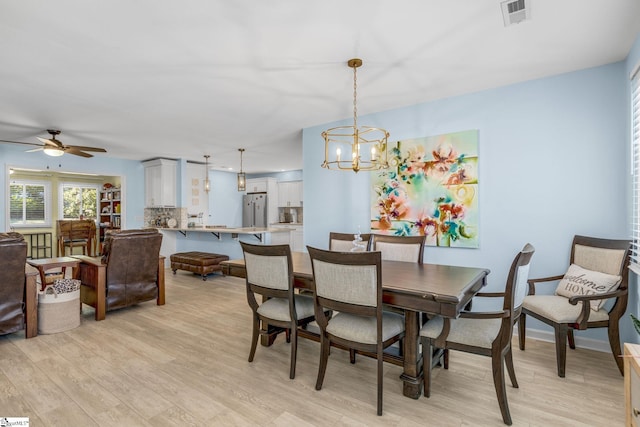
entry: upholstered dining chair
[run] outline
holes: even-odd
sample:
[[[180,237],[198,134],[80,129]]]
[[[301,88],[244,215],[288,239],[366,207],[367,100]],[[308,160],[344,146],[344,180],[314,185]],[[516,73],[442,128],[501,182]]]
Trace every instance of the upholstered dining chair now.
[[[128,230],[111,231],[105,238],[102,258],[77,255],[73,257],[80,259],[81,302],[95,308],[95,320],[103,320],[107,311],[123,308],[156,299],[157,305],[165,305],[165,274],[164,261],[165,257],[160,255],[160,248],[162,240],[162,234],[156,229],[132,229]]]
[[[268,326],[278,327],[288,334],[291,344],[290,379],[295,379],[297,349],[298,327],[303,327],[314,320],[313,298],[309,295],[299,295],[294,292],[293,279],[293,272],[290,245],[256,245],[240,242],[244,254],[246,274],[246,284],[247,300],[253,314],[253,329],[250,353],[247,361],[252,362],[254,358],[260,334],[268,332]],[[257,302],[256,295],[262,295],[262,303]]]
[[[27,244],[22,235],[18,233],[12,232],[8,233],[0,233],[0,257],[2,264],[0,271],[0,335],[13,333],[25,329],[25,338],[30,338],[37,335],[36,282],[37,270],[26,264],[27,256]]]
[[[368,251],[370,246],[370,242],[371,234],[369,233],[359,235],[362,240],[361,245],[364,245],[364,248],[356,251],[353,243],[356,238],[356,234],[334,232],[330,232],[329,241],[329,250],[345,252]]]
[[[316,386],[316,390],[321,390],[332,342],[342,347],[375,354],[377,359],[377,414],[382,416],[383,368],[383,349],[404,338],[404,317],[395,313],[383,312],[382,305],[381,254],[377,252],[343,252],[327,251],[307,246],[312,265],[313,277],[314,305],[317,322],[320,327],[321,355]],[[329,318],[325,313],[327,308],[338,313]]]
[[[383,260],[411,262],[423,263],[423,259],[424,247],[426,236],[402,236],[388,235],[372,234],[371,241],[371,250],[381,252]]]
[[[574,329],[582,330],[596,328],[607,328],[610,347],[621,375],[624,371],[619,332],[619,321],[626,311],[628,296],[628,283],[630,255],[630,241],[605,239],[576,235],[573,240],[567,274],[529,280],[529,292],[524,300],[522,314],[519,323],[519,345],[521,350],[525,350],[526,328],[526,316],[531,316],[554,328],[555,334],[556,359],[558,376],[565,377],[567,339],[571,349],[575,349]],[[537,294],[538,284],[558,283],[555,295]]]
[[[494,384],[504,424],[512,424],[506,393],[504,373],[505,363],[514,389],[518,387],[513,363],[511,342],[514,325],[520,314],[527,287],[527,281],[531,259],[535,250],[532,245],[526,244],[513,260],[508,276],[504,293],[477,293],[477,297],[503,297],[502,311],[492,312],[477,312],[463,311],[458,319],[447,319],[437,316],[431,319],[420,330],[423,358],[424,396],[429,398],[431,390],[431,374],[433,362],[432,356],[434,348],[462,351],[491,357]]]

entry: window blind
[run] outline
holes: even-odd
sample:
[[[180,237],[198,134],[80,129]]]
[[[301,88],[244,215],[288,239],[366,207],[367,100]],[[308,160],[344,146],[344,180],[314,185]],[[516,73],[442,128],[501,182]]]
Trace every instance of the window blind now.
[[[12,182],[10,185],[10,226],[43,226],[48,224],[47,202],[48,194],[48,190],[46,185],[38,183],[20,182]]]
[[[632,157],[633,161],[633,206],[632,229],[633,236],[632,257],[632,265],[635,271],[640,271],[640,71],[640,63],[634,70],[631,76],[631,112],[632,110],[631,125]]]

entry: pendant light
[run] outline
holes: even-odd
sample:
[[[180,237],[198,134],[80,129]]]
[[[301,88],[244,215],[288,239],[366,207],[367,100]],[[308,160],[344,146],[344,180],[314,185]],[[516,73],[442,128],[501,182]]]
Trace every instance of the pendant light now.
[[[376,170],[388,168],[387,153],[387,142],[389,134],[385,129],[366,126],[358,127],[357,118],[357,75],[356,71],[363,63],[361,59],[356,58],[348,60],[347,64],[353,71],[353,125],[336,127],[326,130],[321,134],[325,141],[325,160],[321,166],[328,169],[351,170],[355,172]]]
[[[243,148],[239,148],[238,150],[240,153],[240,171],[237,175],[237,183],[238,191],[245,191],[246,189],[246,176],[242,168],[242,162],[243,152],[246,150]]]
[[[210,156],[211,155],[204,155],[205,159],[205,170],[204,189],[205,193],[209,193],[211,188],[211,185],[208,174],[209,169],[208,168],[208,160]]]

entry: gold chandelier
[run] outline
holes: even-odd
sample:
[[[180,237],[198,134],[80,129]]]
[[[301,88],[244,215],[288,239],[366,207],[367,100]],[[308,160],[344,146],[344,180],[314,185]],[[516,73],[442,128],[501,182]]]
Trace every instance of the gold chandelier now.
[[[388,168],[387,151],[387,141],[390,135],[385,129],[374,127],[363,126],[359,128],[357,121],[357,78],[356,69],[362,65],[362,59],[355,58],[348,61],[347,65],[353,69],[353,114],[354,118],[352,126],[342,126],[329,129],[321,133],[325,141],[325,160],[321,166],[328,169],[351,170],[355,172],[376,170]]]
[[[243,172],[242,167],[242,158],[243,152],[246,150],[243,148],[239,148],[238,150],[240,153],[240,161],[241,159],[240,167],[240,171],[237,175],[237,185],[238,191],[245,191],[246,187],[246,174]]]

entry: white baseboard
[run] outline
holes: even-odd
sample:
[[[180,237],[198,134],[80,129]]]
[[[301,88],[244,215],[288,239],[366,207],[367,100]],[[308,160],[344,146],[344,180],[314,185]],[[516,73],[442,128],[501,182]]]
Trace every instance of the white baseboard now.
[[[611,349],[608,341],[597,340],[590,338],[583,338],[574,335],[575,339],[576,348],[581,348],[593,350],[607,353],[611,353]],[[555,341],[555,335],[553,332],[527,328],[526,335],[526,339],[536,339],[536,340],[554,343]],[[518,336],[517,330],[517,326],[516,326],[513,333],[514,337]]]

